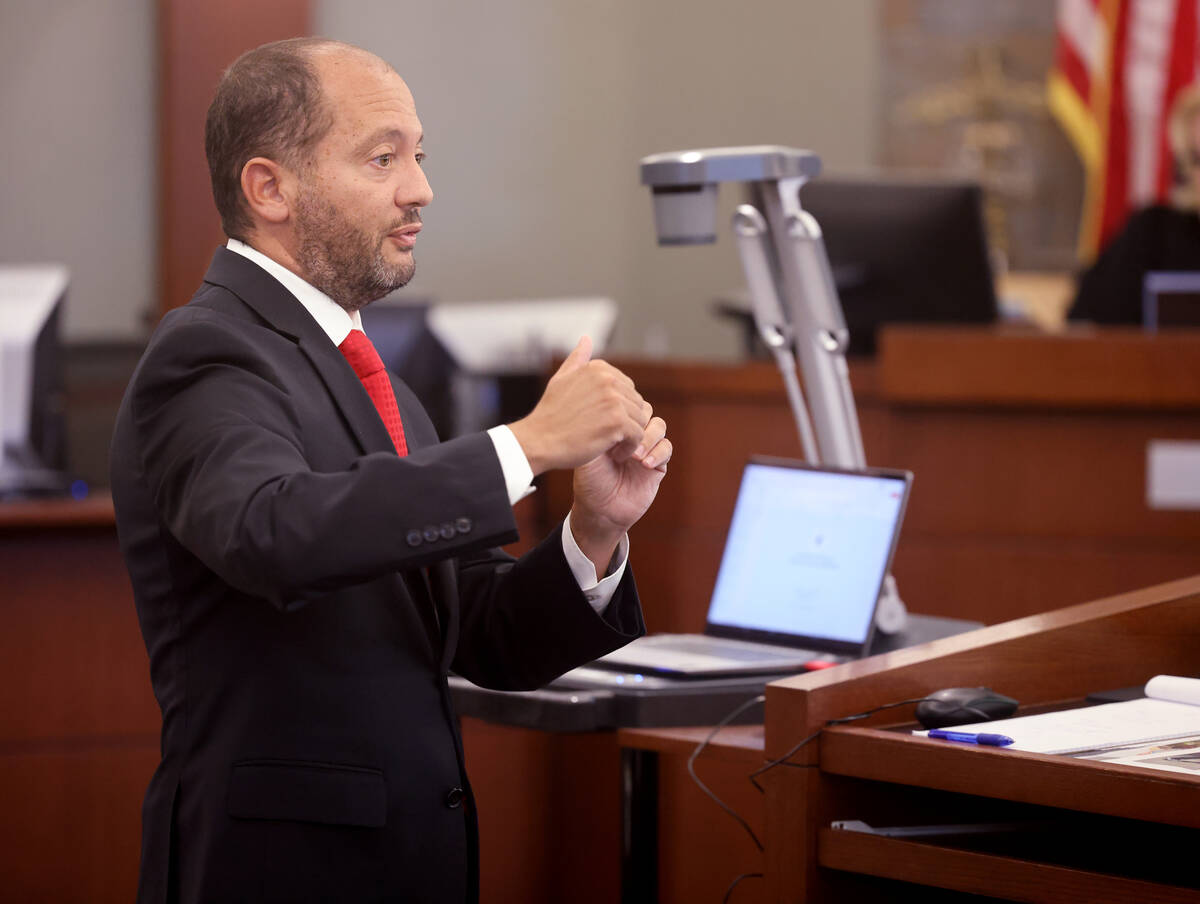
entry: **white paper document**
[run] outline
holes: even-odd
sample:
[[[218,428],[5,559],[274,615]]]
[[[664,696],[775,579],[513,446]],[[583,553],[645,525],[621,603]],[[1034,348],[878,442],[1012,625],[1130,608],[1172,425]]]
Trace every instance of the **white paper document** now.
[[[1106,749],[1101,751],[1071,754],[1075,757],[1095,760],[1124,765],[1129,765],[1188,774],[1200,777],[1200,735],[1190,737],[1169,739],[1148,744],[1139,744]]]
[[[955,726],[954,731],[999,733],[1012,738],[1014,743],[1004,749],[1109,759],[1114,761],[1141,754],[1154,754],[1163,746],[1156,742],[1193,740],[1200,735],[1200,679],[1157,675],[1145,686],[1146,698],[992,721]],[[1178,771],[1199,771],[1180,764]],[[1179,753],[1198,752],[1189,748]]]

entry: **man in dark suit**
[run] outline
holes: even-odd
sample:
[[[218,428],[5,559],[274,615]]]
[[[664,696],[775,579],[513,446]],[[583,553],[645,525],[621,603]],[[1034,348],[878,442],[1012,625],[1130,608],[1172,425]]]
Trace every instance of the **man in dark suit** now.
[[[359,49],[329,41],[303,39],[264,46],[239,59],[223,77],[208,117],[206,140],[215,197],[230,242],[216,253],[204,283],[188,305],[167,315],[152,338],[122,403],[112,447],[112,482],[118,529],[163,716],[162,759],[145,796],[140,901],[463,901],[478,895],[475,815],[446,682],[448,669],[492,688],[531,688],[644,632],[623,536],[651,503],[672,451],[664,425],[621,372],[591,357],[586,338],[569,356],[530,415],[510,425],[441,443],[413,394],[380,369],[368,340],[358,331],[360,308],[407,282],[429,187],[420,166],[422,133],[409,90],[389,65]],[[511,507],[535,474],[554,468],[575,468],[573,507],[561,528],[516,562],[493,547],[516,538]]]

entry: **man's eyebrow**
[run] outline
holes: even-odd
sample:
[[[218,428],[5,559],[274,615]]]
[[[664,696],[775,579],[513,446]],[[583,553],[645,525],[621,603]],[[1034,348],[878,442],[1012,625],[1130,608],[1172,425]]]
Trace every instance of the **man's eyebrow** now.
[[[366,153],[374,146],[388,139],[392,139],[398,142],[403,142],[406,133],[399,129],[385,127],[371,133],[361,140],[356,147],[356,154]],[[423,134],[417,137],[416,146],[420,146],[423,141]]]

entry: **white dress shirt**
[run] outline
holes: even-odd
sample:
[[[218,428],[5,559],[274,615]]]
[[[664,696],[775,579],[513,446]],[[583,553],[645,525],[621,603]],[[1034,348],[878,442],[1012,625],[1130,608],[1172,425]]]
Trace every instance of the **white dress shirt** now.
[[[228,249],[245,257],[259,266],[284,286],[310,314],[335,345],[339,346],[353,328],[362,331],[360,312],[349,313],[328,296],[282,265],[245,243],[232,238],[227,241]],[[614,560],[618,562],[603,579],[598,579],[594,564],[580,550],[572,534],[568,515],[564,522],[561,534],[562,547],[569,567],[589,603],[598,613],[602,613],[608,605],[625,570],[628,556],[628,536],[622,537]],[[533,473],[527,458],[512,431],[504,424],[487,431],[498,456],[511,505],[532,492]]]

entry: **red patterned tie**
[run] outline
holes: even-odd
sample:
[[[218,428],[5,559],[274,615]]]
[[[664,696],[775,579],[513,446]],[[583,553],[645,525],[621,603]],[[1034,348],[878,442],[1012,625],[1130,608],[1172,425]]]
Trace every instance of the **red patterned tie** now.
[[[408,450],[400,414],[392,387],[382,361],[370,340],[361,330],[353,329],[338,347],[362,383],[379,414],[395,446],[398,455],[405,456]]]

